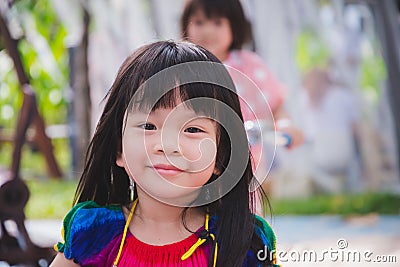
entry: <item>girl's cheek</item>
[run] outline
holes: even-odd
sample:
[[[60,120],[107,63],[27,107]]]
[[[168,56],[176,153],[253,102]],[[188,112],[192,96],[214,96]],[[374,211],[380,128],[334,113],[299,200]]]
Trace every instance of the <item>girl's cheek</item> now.
[[[188,37],[191,39],[197,40],[202,38],[204,35],[206,30],[205,26],[192,26],[192,27],[188,29]]]
[[[216,146],[215,141],[207,138],[208,139],[197,140],[194,142],[192,141],[184,146],[182,144],[182,153],[186,160],[190,161],[192,167],[199,171],[209,167],[215,161],[216,155]]]
[[[194,140],[180,140],[180,147],[181,153],[185,159],[191,162],[196,161],[201,157],[201,153],[199,149],[199,142]]]

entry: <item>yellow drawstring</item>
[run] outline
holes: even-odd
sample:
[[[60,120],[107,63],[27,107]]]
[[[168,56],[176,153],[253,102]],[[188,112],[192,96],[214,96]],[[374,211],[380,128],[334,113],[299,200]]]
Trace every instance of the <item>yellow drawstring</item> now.
[[[131,209],[127,220],[125,225],[123,234],[119,249],[117,256],[113,264],[113,267],[117,267],[118,262],[119,262],[123,247],[123,246],[125,242],[126,237],[130,222],[132,218],[134,210],[137,204],[138,200],[139,199],[136,199],[133,204]]]
[[[215,242],[214,254],[213,261],[213,266],[215,267],[216,265],[218,249],[218,244],[216,241],[215,235],[209,232],[209,216],[210,215],[206,214],[205,226],[205,230],[213,240],[213,242]],[[191,247],[187,252],[182,255],[181,260],[185,260],[191,256],[195,251],[200,246],[207,241],[207,239],[203,237],[199,237],[199,238],[195,244],[191,246]]]
[[[117,267],[119,261],[121,256],[127,233],[134,211],[138,201],[138,199],[136,199],[133,204],[131,209],[127,220],[125,225],[123,234],[118,253],[116,258],[113,264],[113,267]],[[216,241],[215,235],[211,233],[209,233],[209,216],[210,215],[206,214],[205,225],[205,230],[213,240],[215,243],[213,262],[213,266],[215,267],[216,265],[218,249],[218,244]],[[199,238],[195,244],[183,255],[182,254],[181,260],[185,260],[191,256],[195,251],[195,250],[208,240],[206,239],[208,238],[200,237]]]
[[[192,246],[187,252],[182,255],[181,260],[185,260],[191,256],[197,248],[203,244],[205,241],[206,243],[206,239],[199,238],[195,244],[193,245]]]

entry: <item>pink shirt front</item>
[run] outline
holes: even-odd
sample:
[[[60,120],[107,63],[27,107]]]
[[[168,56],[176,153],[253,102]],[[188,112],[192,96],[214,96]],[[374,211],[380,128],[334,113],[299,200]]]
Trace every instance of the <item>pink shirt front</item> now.
[[[238,94],[241,99],[242,112],[245,120],[254,120],[256,115],[257,119],[267,120],[271,118],[271,112],[274,113],[281,104],[282,106],[285,97],[286,89],[271,73],[267,68],[260,57],[251,51],[239,50],[232,50],[226,59],[223,63],[228,66],[228,70],[235,84]]]
[[[129,233],[120,261],[119,266],[151,267],[182,267],[203,266],[207,266],[211,248],[211,244],[205,244],[196,249],[192,255],[187,260],[181,260],[181,256],[189,250],[193,244],[197,242],[198,238],[196,234],[191,235],[185,239],[175,243],[160,246],[147,244],[139,240],[134,236]],[[205,228],[201,228],[198,231]]]
[[[275,78],[267,68],[260,57],[251,51],[239,50],[232,50],[229,54],[227,59],[223,62],[227,67],[230,74],[235,84],[236,89],[240,99],[244,121],[251,121],[260,120],[268,123],[269,128],[264,130],[262,134],[266,134],[265,130],[273,131],[272,121],[273,115],[278,108],[283,104],[286,92],[286,88]],[[258,143],[251,144],[251,151],[253,158],[253,170],[261,183],[264,180],[268,170],[272,163],[273,156],[263,154],[266,150],[259,139]],[[266,153],[272,153],[271,146],[269,146],[270,150]]]

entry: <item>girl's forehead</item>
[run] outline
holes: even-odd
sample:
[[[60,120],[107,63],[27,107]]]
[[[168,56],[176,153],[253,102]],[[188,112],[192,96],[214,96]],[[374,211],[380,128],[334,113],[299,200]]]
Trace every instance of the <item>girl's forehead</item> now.
[[[176,103],[178,104],[172,107],[159,107],[151,111],[150,114],[155,114],[153,115],[162,114],[172,114],[184,116],[191,116],[195,117],[200,115],[195,112],[195,111],[187,106],[183,103]]]
[[[134,115],[136,114],[140,115],[157,117],[162,116],[182,117],[191,118],[206,117],[206,115],[201,112],[197,112],[193,109],[183,103],[180,103],[175,106],[171,107],[158,107],[154,109],[150,110],[132,110],[130,113]]]
[[[183,101],[180,99],[176,99],[173,105],[169,106],[161,106],[151,109],[131,109],[130,113],[154,115],[161,114],[176,114],[184,116],[191,116],[193,117],[204,116],[203,112],[196,111],[191,107],[188,105],[188,101]]]
[[[227,18],[227,16],[220,11],[222,10],[213,9],[205,10],[204,7],[200,6],[199,6],[195,8],[190,16],[191,17],[198,17],[210,19],[223,18]]]

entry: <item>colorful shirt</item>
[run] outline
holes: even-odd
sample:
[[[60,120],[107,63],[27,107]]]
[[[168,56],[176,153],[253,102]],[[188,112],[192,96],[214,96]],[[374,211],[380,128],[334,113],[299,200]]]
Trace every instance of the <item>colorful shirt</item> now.
[[[112,266],[117,255],[121,241],[125,224],[125,219],[122,208],[116,205],[104,207],[98,205],[92,201],[78,203],[67,215],[64,220],[62,234],[65,242],[56,244],[55,249],[59,252],[63,252],[66,259],[72,259],[81,266]],[[120,260],[118,266],[155,267],[170,267],[207,266],[208,261],[211,249],[211,243],[208,242],[197,248],[191,256],[185,260],[181,260],[181,256],[190,249],[192,245],[196,243],[199,234],[203,227],[196,232],[183,240],[174,243],[161,246],[147,244],[139,240],[129,232],[125,241]],[[260,217],[256,216],[255,232],[260,238],[270,251],[275,251],[275,237],[269,225]],[[261,266],[255,254],[250,249],[243,266],[249,267],[256,266]],[[214,216],[210,221],[210,227],[215,224],[216,220]]]

